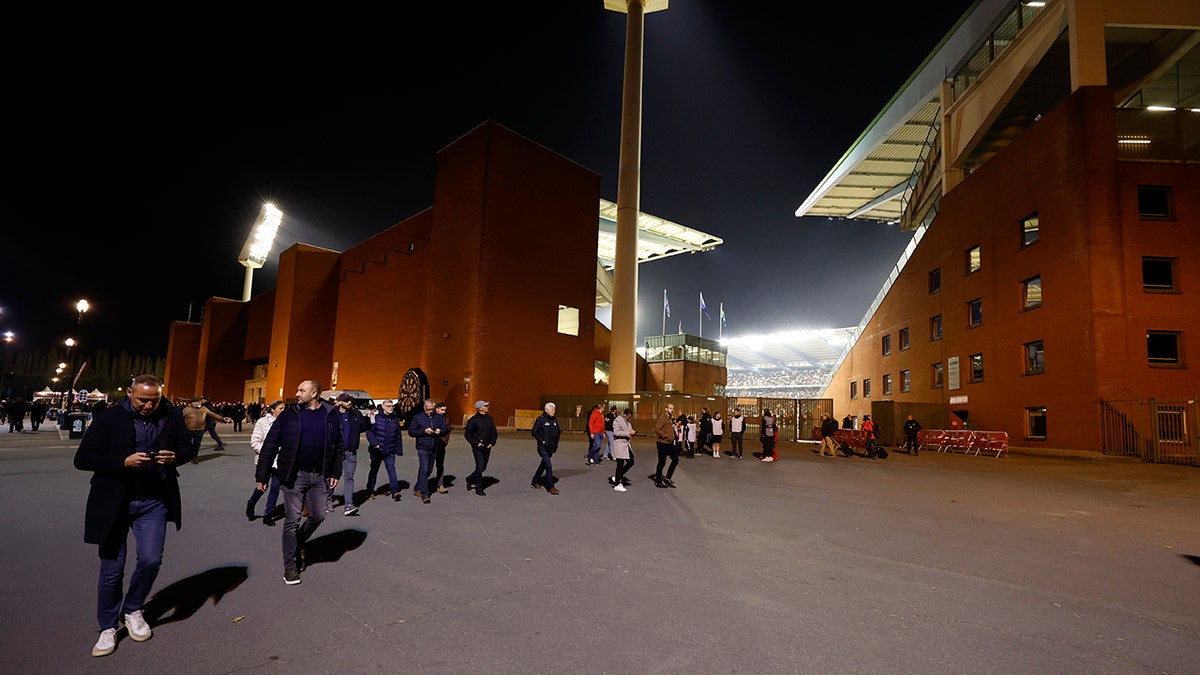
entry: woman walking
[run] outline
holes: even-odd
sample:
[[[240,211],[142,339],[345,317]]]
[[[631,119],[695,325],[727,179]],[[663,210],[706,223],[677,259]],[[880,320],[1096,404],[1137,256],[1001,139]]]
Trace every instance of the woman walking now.
[[[270,428],[277,416],[281,413],[285,406],[283,400],[276,400],[267,407],[260,419],[255,421],[249,443],[253,451],[254,465],[257,466],[263,443]],[[271,469],[269,487],[267,491],[267,498],[263,518],[263,524],[270,526],[274,525],[272,514],[276,506],[280,489],[279,480],[275,472],[277,465],[277,458]],[[255,507],[263,493],[257,489],[257,484],[247,502],[246,513],[248,520],[253,521],[255,517]]]
[[[712,430],[710,440],[713,453],[713,458],[720,458],[721,454],[721,444],[723,437],[724,421],[721,411],[716,411],[710,421]]]
[[[764,410],[762,417],[760,441],[761,440],[763,449],[761,461],[766,462],[772,462],[777,460],[778,456],[775,449],[778,433],[778,429],[775,423],[775,419],[770,410]]]
[[[625,492],[629,482],[624,476],[634,464],[634,455],[631,445],[631,437],[636,433],[631,424],[632,410],[627,408],[621,415],[614,418],[613,423],[613,436],[614,440],[611,446],[611,451],[617,465],[615,475],[609,478],[609,484],[614,486],[614,490],[618,492]]]

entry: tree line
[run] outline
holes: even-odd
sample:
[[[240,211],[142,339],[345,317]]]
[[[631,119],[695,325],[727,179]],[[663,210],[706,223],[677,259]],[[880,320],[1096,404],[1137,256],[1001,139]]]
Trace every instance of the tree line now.
[[[13,351],[5,349],[0,358],[0,398],[9,399],[21,397],[31,401],[35,392],[50,389],[59,392],[84,389],[91,391],[99,390],[107,394],[110,401],[120,399],[134,376],[142,374],[153,374],[163,378],[165,371],[165,356],[136,356],[123,352],[115,355],[106,350],[84,357],[74,354],[69,358],[60,350]],[[56,373],[60,363],[67,363],[62,373]],[[58,376],[58,383],[52,380]]]

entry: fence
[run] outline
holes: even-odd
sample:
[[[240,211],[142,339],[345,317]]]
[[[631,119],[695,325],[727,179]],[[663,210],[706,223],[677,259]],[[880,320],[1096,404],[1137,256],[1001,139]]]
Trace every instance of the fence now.
[[[918,450],[928,447],[944,452],[962,451],[963,453],[978,455],[985,452],[989,453],[994,452],[997,458],[1004,452],[1008,451],[1008,433],[1001,431],[947,430],[920,430],[917,436]]]
[[[1102,452],[1107,455],[1137,457],[1147,462],[1168,463],[1200,466],[1200,407],[1195,396],[1177,399],[1134,399],[1111,401],[1101,400],[1101,434]]]

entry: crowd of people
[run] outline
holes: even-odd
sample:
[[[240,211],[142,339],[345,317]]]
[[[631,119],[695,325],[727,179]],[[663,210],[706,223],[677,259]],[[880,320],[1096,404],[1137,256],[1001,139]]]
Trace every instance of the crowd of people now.
[[[822,390],[828,385],[832,373],[829,369],[808,368],[781,368],[765,370],[728,370],[725,391],[731,395],[767,398],[793,398],[811,395]]]

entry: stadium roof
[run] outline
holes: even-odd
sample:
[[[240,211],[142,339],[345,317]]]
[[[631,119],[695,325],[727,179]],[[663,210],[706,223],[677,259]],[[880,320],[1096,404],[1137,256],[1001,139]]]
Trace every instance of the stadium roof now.
[[[855,328],[833,328],[725,338],[719,342],[727,348],[727,369],[732,370],[756,370],[786,368],[830,368],[838,359]]]

